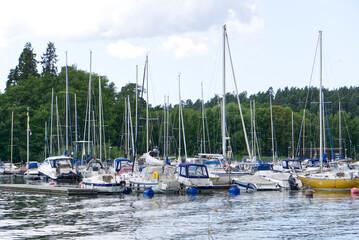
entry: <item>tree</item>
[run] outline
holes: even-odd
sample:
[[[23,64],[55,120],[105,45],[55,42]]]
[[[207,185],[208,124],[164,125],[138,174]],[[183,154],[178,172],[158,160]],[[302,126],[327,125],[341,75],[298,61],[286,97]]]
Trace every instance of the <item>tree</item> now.
[[[56,49],[53,42],[49,42],[47,46],[46,53],[45,52],[41,58],[43,60],[41,61],[42,67],[42,76],[44,76],[48,74],[54,76],[58,75],[57,74],[57,69],[56,64],[58,60],[57,57],[56,53]]]
[[[25,47],[19,58],[18,71],[19,69],[19,80],[27,80],[29,76],[30,75],[34,75],[32,76],[38,77],[37,65],[36,54],[32,52],[34,51],[30,42],[29,42],[25,44]]]
[[[19,75],[19,70],[17,65],[15,68],[16,69],[11,69],[9,74],[8,76],[8,80],[6,84],[6,88],[5,90],[9,88],[9,87],[17,84],[19,80],[20,76]]]

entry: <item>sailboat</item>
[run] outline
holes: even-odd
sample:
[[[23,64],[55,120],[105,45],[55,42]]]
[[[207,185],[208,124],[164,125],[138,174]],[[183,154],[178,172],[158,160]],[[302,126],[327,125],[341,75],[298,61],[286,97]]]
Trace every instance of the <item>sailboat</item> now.
[[[342,191],[349,190],[354,187],[359,187],[359,179],[356,174],[352,172],[339,167],[340,168],[334,168],[330,171],[324,172],[322,171],[323,167],[323,105],[322,82],[322,31],[319,31],[320,55],[320,79],[319,100],[320,108],[319,106],[320,134],[319,150],[320,162],[321,173],[316,173],[298,174],[298,178],[300,179],[304,186],[314,189],[334,191]]]

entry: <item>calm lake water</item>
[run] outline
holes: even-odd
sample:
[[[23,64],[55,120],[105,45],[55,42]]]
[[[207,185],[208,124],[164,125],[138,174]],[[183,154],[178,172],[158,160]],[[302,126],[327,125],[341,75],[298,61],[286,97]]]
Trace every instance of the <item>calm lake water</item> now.
[[[353,197],[348,193],[317,191],[313,197],[308,197],[301,191],[261,192],[247,193],[243,192],[236,196],[230,196],[228,191],[223,190],[204,195],[191,196],[185,195],[156,195],[152,198],[147,198],[141,194],[119,195],[112,195],[92,197],[59,196],[18,192],[0,191],[0,239],[260,239],[356,239],[359,231],[359,197]],[[0,183],[8,183],[11,178],[0,176]]]

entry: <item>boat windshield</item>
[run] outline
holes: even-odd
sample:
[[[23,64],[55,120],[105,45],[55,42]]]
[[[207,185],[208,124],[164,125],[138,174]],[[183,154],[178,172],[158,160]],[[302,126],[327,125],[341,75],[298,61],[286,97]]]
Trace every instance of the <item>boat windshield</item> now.
[[[188,169],[188,176],[191,177],[208,177],[208,175],[206,167],[204,166],[192,165],[194,166],[189,166]]]
[[[288,169],[301,169],[301,163],[298,161],[283,161],[282,164],[283,168]]]
[[[54,168],[60,167],[61,168],[71,168],[71,161],[67,159],[57,159],[50,161],[51,163],[51,167]]]

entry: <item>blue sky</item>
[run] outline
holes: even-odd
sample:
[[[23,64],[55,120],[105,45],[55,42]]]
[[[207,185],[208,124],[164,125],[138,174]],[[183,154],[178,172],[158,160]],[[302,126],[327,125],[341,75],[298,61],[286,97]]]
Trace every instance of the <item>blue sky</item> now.
[[[201,82],[203,82],[205,101],[222,92],[222,25],[226,24],[234,64],[237,83],[240,92],[245,91],[249,94],[265,91],[271,86],[275,89],[287,87],[303,87],[308,85],[319,31],[323,30],[323,49],[324,53],[323,78],[324,87],[332,89],[344,86],[357,86],[359,81],[357,66],[359,62],[359,38],[357,29],[359,6],[359,2],[354,0],[305,0],[301,1],[281,0],[216,0],[186,0],[178,1],[170,0],[70,1],[50,1],[42,0],[26,1],[15,0],[2,3],[0,19],[0,89],[3,93],[9,71],[18,64],[18,59],[26,42],[31,42],[39,60],[49,41],[54,42],[57,49],[59,70],[65,63],[65,51],[68,51],[68,65],[76,64],[79,69],[89,71],[89,50],[93,52],[93,72],[105,75],[116,85],[118,91],[126,84],[136,80],[136,64],[139,68],[139,78],[142,78],[145,56],[149,55],[150,74],[149,93],[150,102],[155,105],[162,104],[165,95],[170,95],[170,101],[176,103],[178,99],[178,74],[181,73],[181,98],[195,100],[201,97]],[[228,78],[227,92],[234,92],[232,79]],[[317,75],[312,84],[318,86]]]

